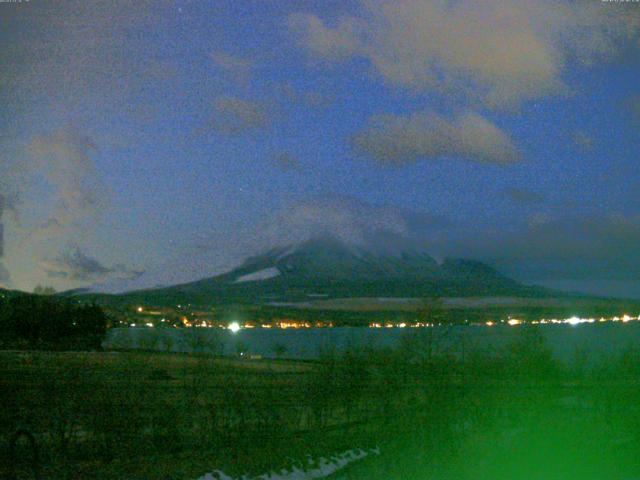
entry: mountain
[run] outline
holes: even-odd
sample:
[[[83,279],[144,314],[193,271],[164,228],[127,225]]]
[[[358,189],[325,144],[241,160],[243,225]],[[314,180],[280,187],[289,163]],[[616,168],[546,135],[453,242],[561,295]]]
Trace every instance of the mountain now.
[[[317,298],[393,297],[399,298],[420,297],[515,296],[524,297],[548,296],[551,292],[544,288],[527,286],[508,278],[489,266],[478,261],[463,259],[446,259],[440,264],[426,252],[414,249],[382,253],[348,245],[332,237],[319,237],[297,245],[272,249],[260,255],[250,257],[238,267],[221,275],[175,286],[132,292],[116,296],[123,300],[146,302],[152,304],[167,304],[190,303],[196,305],[208,305],[224,303],[253,303],[294,302]]]

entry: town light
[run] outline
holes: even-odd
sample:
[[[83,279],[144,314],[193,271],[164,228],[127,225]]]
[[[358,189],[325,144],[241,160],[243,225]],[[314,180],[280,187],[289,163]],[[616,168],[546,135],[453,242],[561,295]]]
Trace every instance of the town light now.
[[[565,322],[571,325],[576,325],[580,323],[582,323],[581,319],[575,316],[574,316],[565,320]]]

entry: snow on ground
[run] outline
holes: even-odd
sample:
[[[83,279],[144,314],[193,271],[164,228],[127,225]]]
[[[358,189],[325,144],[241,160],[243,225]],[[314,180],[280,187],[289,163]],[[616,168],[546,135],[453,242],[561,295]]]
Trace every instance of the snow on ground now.
[[[241,276],[237,278],[234,283],[240,283],[244,282],[265,280],[276,277],[276,276],[280,275],[280,271],[275,267],[270,267],[265,269],[264,269]]]
[[[223,471],[216,470],[201,477],[197,480],[308,480],[325,478],[348,465],[348,464],[361,459],[371,454],[378,455],[380,452],[378,447],[366,451],[361,449],[351,450],[331,456],[327,460],[324,456],[314,461],[309,455],[306,467],[301,463],[290,470],[283,469],[277,472],[273,471],[254,477],[250,477],[246,475],[236,478],[226,475]]]

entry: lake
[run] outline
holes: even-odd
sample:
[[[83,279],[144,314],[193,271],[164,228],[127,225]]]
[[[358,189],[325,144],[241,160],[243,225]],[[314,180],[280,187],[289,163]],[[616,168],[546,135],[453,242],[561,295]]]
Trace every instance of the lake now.
[[[268,329],[264,328],[242,329],[238,332],[217,328],[178,329],[174,328],[116,328],[109,331],[103,345],[107,349],[145,349],[176,352],[197,352],[231,355],[274,357],[278,354],[284,358],[307,359],[317,358],[327,351],[343,352],[351,348],[378,348],[398,346],[404,337],[433,334],[436,347],[461,355],[475,349],[494,350],[518,338],[523,326],[496,325],[491,327],[458,325],[426,328],[373,328],[351,327],[294,329]],[[542,325],[538,326],[555,356],[561,361],[570,362],[575,358],[576,352],[585,352],[592,361],[606,354],[621,353],[627,348],[640,345],[640,322],[608,322],[603,323],[572,325]]]

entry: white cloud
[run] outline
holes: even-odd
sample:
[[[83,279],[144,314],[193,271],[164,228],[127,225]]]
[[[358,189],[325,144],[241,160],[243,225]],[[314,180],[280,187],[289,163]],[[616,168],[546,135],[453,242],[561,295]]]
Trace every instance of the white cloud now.
[[[518,161],[519,154],[510,137],[487,119],[473,112],[469,112],[450,121],[434,113],[416,113],[408,115],[382,115],[375,117],[366,128],[354,136],[353,143],[357,150],[376,161],[387,165],[398,166],[416,162],[425,159],[437,159],[445,157],[457,157],[483,163],[503,165]]]
[[[360,50],[359,30],[366,26],[363,22],[352,17],[343,17],[335,28],[327,28],[322,20],[311,14],[297,13],[289,16],[288,22],[291,29],[302,38],[307,48],[316,55],[333,60],[343,59],[355,54]]]
[[[424,245],[445,222],[442,218],[435,215],[407,211],[397,207],[386,205],[373,205],[348,196],[334,195],[325,195],[311,198],[293,203],[285,207],[256,227],[250,236],[253,240],[246,250],[251,253],[260,252],[270,248],[300,243],[321,236],[330,236],[348,244],[381,250],[399,250]]]
[[[72,128],[63,128],[48,134],[34,136],[28,148],[29,153],[34,161],[33,174],[45,178],[54,193],[49,202],[54,206],[50,217],[39,230],[40,234],[56,232],[63,233],[84,220],[95,217],[104,209],[107,196],[96,172],[93,156],[97,153],[97,148],[92,139]]]
[[[5,212],[10,211],[16,218],[17,214],[18,193],[14,185],[0,181],[0,260],[4,253],[4,218]]]
[[[433,91],[482,102],[489,107],[497,108],[517,106],[523,101],[563,91],[565,87],[562,76],[570,58],[588,64],[611,59],[616,53],[619,42],[637,35],[640,28],[640,11],[633,5],[611,5],[600,2],[574,2],[567,0],[541,0],[533,2],[520,0],[471,0],[452,2],[444,0],[370,0],[363,3],[359,16],[343,16],[333,25],[328,25],[315,14],[296,14],[289,17],[289,25],[312,56],[329,60],[357,57],[365,59],[381,77],[391,84],[418,92]]]
[[[273,248],[299,244],[318,237],[331,237],[350,245],[388,253],[423,248],[426,244],[440,236],[448,222],[439,215],[406,210],[392,205],[376,205],[348,196],[334,194],[314,196],[288,203],[255,224],[240,223],[233,229],[236,235],[231,237],[223,232],[215,231],[205,237],[201,237],[193,247],[200,254],[225,252],[227,258],[223,261],[218,258],[219,271],[235,267],[248,256],[259,254]],[[209,275],[214,271],[210,265],[209,270],[201,275]]]
[[[15,283],[22,286],[26,283],[25,278],[35,278],[41,261],[52,265],[49,257],[68,241],[80,242],[88,230],[95,227],[109,203],[108,189],[102,181],[94,162],[99,151],[94,141],[75,127],[65,127],[53,131],[32,136],[30,141],[15,156],[19,162],[19,169],[15,165],[3,170],[0,192],[0,256],[5,246],[5,278],[10,272]],[[63,275],[64,269],[51,270],[61,273],[57,278],[75,281],[82,277],[68,271]],[[60,262],[64,260],[82,260],[80,256],[67,253],[57,258]],[[114,267],[105,273],[110,275],[117,271]],[[3,233],[7,234],[7,243],[4,242]]]

